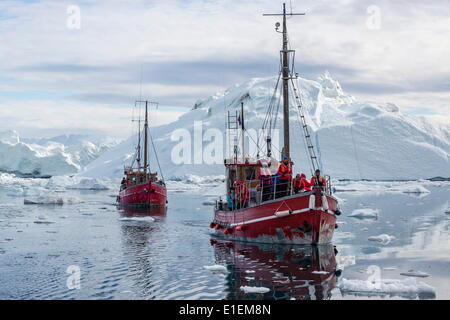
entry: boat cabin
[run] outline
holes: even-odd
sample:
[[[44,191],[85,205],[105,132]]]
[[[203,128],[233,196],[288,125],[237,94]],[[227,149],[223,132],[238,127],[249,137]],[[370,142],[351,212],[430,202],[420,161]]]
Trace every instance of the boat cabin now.
[[[245,163],[225,162],[226,171],[226,175],[227,189],[228,190],[233,186],[236,181],[241,181],[244,183],[249,183],[249,187],[257,187],[259,184],[258,177],[258,173],[261,166],[261,162],[254,162],[246,161]]]
[[[125,175],[124,179],[122,182],[122,188],[143,184],[150,182],[154,182],[158,181],[157,174],[158,173],[149,173],[142,171],[137,171],[130,167],[126,167],[124,171],[124,175]]]

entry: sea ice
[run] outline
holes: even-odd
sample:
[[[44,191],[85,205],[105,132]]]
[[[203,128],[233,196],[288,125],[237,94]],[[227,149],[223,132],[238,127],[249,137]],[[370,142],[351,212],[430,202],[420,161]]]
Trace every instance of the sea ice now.
[[[368,208],[363,208],[365,209],[358,209],[353,211],[349,216],[350,217],[361,219],[377,219],[379,211],[380,210],[376,210]]]
[[[421,271],[409,270],[410,271],[400,273],[400,275],[411,277],[416,277],[425,278],[430,276],[430,275],[426,273]]]
[[[380,234],[382,235],[375,236],[371,236],[367,239],[370,241],[379,242],[384,245],[386,245],[395,240],[395,237],[387,234]]]
[[[203,268],[210,271],[219,272],[225,272],[223,273],[227,272],[227,268],[225,266],[221,265],[212,265],[210,266],[203,266]]]
[[[350,280],[343,278],[339,282],[338,286],[342,292],[367,293],[373,293],[396,294],[418,294],[422,293],[435,294],[435,289],[427,284],[422,282],[418,282],[415,278],[410,278],[402,280],[392,279],[382,279],[374,283],[366,280]]]

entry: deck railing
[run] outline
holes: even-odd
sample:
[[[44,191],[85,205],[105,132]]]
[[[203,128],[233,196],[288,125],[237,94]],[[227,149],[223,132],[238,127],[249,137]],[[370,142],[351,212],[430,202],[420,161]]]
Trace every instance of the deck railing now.
[[[245,180],[242,185],[236,186],[236,188],[231,190],[231,194],[223,195],[216,203],[216,209],[227,211],[237,210],[243,208],[251,206],[255,206],[265,202],[289,196],[296,194],[292,184],[293,180],[288,180],[285,182],[277,177],[272,177],[272,178],[252,180]],[[326,176],[327,185],[322,188],[322,192],[328,195],[331,195],[331,180],[329,176]],[[246,197],[244,192],[239,192],[243,189],[247,189],[248,196]],[[306,192],[301,190],[297,194]]]

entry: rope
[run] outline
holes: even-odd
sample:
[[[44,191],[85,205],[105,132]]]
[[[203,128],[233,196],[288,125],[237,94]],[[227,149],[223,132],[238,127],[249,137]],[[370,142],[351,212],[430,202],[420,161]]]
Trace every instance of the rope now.
[[[155,156],[158,166],[159,170],[161,174],[162,181],[166,180],[164,178],[164,177],[160,164],[157,152],[155,146],[153,138],[149,129],[149,135],[152,146]]]

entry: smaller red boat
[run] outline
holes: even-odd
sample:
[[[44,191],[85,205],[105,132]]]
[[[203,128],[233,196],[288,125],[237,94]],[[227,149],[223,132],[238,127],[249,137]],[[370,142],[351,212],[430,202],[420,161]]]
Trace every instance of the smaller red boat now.
[[[140,127],[141,119],[137,120],[139,126],[138,141],[135,155],[133,158],[131,166],[126,167],[124,171],[124,177],[122,180],[119,194],[117,198],[117,205],[142,208],[159,208],[167,206],[167,192],[165,183],[163,179],[159,179],[157,172],[151,172],[149,162],[149,152],[148,143],[149,137],[148,114],[148,103],[157,104],[146,101],[137,101],[135,105],[145,103],[145,116],[143,132],[141,132]],[[144,161],[142,165],[141,161],[141,141],[142,135],[144,146],[143,155]],[[160,169],[156,150],[154,150],[156,160]]]

